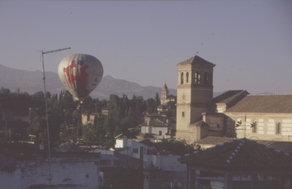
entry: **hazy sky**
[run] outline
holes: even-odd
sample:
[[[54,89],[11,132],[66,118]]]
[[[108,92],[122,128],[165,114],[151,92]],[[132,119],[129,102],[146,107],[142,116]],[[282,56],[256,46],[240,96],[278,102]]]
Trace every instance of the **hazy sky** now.
[[[0,1],[0,64],[13,68],[28,70],[42,70],[41,57],[41,51],[55,50],[71,46],[71,50],[45,55],[45,70],[57,72],[58,64],[63,57],[75,53],[84,53],[93,55],[101,61],[104,67],[104,75],[110,75],[115,78],[135,82],[143,86],[154,86],[161,87],[166,83],[171,88],[177,88],[177,68],[176,64],[197,54],[201,57],[215,64],[214,73],[214,92],[238,89],[245,89],[251,93],[271,92],[278,93],[292,93],[292,0],[230,0],[148,1],[65,1]]]

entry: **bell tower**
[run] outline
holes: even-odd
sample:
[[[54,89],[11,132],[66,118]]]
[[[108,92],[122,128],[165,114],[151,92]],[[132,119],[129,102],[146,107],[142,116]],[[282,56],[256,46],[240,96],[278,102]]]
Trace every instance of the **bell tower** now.
[[[165,84],[161,91],[161,104],[163,105],[167,103],[168,101],[167,97],[168,98],[169,91],[167,85]]]
[[[178,80],[177,95],[176,130],[176,139],[183,139],[190,143],[200,139],[201,134],[200,129],[194,124],[202,119],[202,113],[207,111],[210,103],[213,98],[213,68],[216,65],[205,60],[198,56],[194,56],[178,64]]]

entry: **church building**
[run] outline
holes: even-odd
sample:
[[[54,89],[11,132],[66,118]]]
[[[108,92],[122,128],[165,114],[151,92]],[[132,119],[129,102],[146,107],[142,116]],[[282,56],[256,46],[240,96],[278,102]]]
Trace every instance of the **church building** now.
[[[292,94],[261,94],[253,95],[244,90],[231,90],[213,98],[213,70],[216,65],[198,56],[194,56],[178,64],[178,79],[176,111],[176,139],[186,140],[189,144],[209,136],[239,138],[247,138],[259,140],[284,141],[290,141],[292,134]]]

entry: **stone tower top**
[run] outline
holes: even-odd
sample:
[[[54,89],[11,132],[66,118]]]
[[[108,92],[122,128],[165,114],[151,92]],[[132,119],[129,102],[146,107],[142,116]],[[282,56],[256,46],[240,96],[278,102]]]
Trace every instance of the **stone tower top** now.
[[[203,68],[201,67],[209,68],[213,68],[215,65],[216,67],[216,65],[208,61],[207,61],[200,57],[196,55],[197,56],[194,56],[188,59],[177,64],[177,66],[181,66],[190,64],[194,67],[199,66],[197,67]]]

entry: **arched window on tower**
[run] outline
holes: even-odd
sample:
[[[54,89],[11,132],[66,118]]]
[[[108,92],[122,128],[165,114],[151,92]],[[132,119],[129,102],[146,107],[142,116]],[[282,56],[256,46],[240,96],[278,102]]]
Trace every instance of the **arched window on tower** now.
[[[183,79],[184,75],[182,71],[181,76],[181,84],[185,83],[184,82],[184,77]]]
[[[196,84],[200,84],[200,73],[199,72],[195,72],[194,79],[194,83]]]
[[[186,83],[190,82],[189,81],[189,74],[190,73],[186,72]]]
[[[209,82],[209,73],[207,72],[205,72],[204,77],[204,84],[208,84]]]
[[[201,77],[199,72],[198,74],[198,84],[202,83],[201,82]]]

